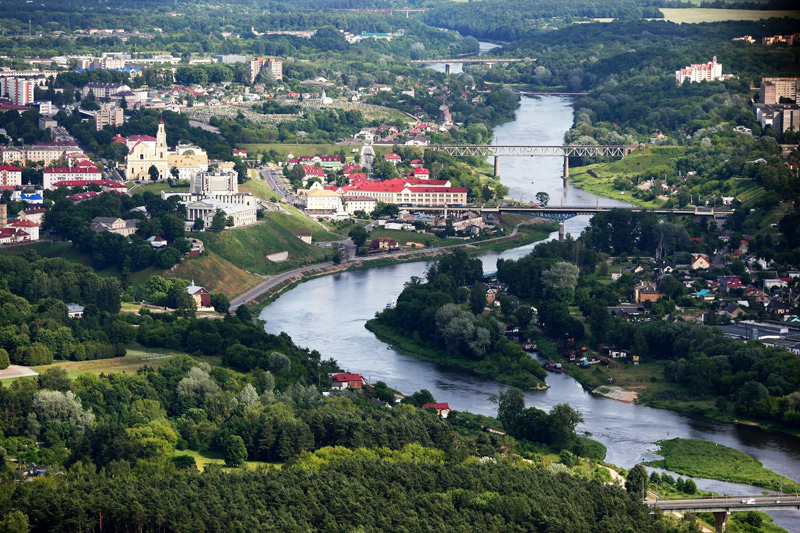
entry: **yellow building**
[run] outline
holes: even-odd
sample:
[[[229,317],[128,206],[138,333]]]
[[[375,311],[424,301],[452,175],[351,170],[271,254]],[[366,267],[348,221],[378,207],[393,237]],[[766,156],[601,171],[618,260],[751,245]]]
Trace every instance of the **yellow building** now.
[[[159,171],[159,179],[164,179],[169,176],[168,151],[163,119],[159,122],[157,134],[155,138],[145,135],[136,135],[127,138],[126,142],[129,152],[126,158],[126,177],[130,180],[150,180],[149,170],[152,165]]]

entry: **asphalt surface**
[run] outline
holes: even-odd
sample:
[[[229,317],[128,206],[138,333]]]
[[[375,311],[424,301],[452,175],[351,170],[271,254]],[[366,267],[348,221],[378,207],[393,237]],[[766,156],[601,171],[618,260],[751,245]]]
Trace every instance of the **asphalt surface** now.
[[[333,265],[333,262],[327,262],[292,270],[275,276],[263,282],[235,298],[231,302],[231,309],[234,310],[239,306],[264,293],[273,287],[288,279],[296,274],[303,272],[314,271]]]

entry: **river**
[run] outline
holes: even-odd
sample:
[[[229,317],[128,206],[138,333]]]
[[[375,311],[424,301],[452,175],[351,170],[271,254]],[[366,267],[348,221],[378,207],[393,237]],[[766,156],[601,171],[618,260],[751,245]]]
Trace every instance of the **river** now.
[[[454,409],[495,416],[497,407],[488,399],[501,388],[496,382],[480,379],[457,370],[447,369],[400,354],[375,338],[363,324],[399,295],[410,276],[422,276],[429,265],[425,261],[324,276],[299,285],[265,308],[259,317],[266,321],[265,329],[271,333],[287,332],[298,345],[318,350],[324,358],[334,358],[346,370],[362,373],[372,382],[381,380],[406,394],[427,388],[439,402],[448,402]],[[583,413],[584,421],[577,430],[589,432],[607,447],[609,462],[628,468],[642,461],[653,459],[657,440],[678,437],[708,440],[744,451],[759,459],[765,466],[787,477],[796,478],[800,475],[800,439],[743,426],[591,396],[567,374],[547,374],[547,391],[526,392],[526,404],[547,410],[557,403],[568,403]],[[509,187],[512,197],[526,201],[539,191],[548,192],[552,206],[563,199],[564,205],[586,206],[620,204],[571,188],[563,189],[560,159],[509,157],[500,160],[501,181]],[[561,144],[572,119],[570,101],[563,97],[544,97],[539,99],[523,98],[515,120],[494,129],[500,143],[517,144]],[[529,253],[536,243],[499,253],[487,253],[480,256],[486,271],[495,270],[497,258],[515,259]],[[756,492],[754,488],[708,480],[696,480],[699,487],[732,494]],[[778,524],[790,531],[800,531],[800,514],[795,511],[771,512]],[[565,223],[566,232],[578,236],[588,222],[589,217],[575,217]]]

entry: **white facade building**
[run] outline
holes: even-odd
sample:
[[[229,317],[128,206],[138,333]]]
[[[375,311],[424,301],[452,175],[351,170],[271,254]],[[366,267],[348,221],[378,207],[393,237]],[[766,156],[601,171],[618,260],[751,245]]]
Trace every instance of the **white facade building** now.
[[[717,62],[717,58],[715,55],[712,61],[705,64],[693,64],[685,68],[675,71],[677,85],[681,85],[687,79],[691,82],[711,81],[727,79],[732,77],[732,75],[723,75],[722,70],[722,64]]]

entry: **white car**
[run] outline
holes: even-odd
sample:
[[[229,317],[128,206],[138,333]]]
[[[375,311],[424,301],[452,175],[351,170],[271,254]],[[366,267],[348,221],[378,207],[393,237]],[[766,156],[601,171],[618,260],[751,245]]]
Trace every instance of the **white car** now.
[[[748,499],[745,499],[741,500],[741,502],[742,504],[753,505],[756,503],[756,500],[752,498]]]

